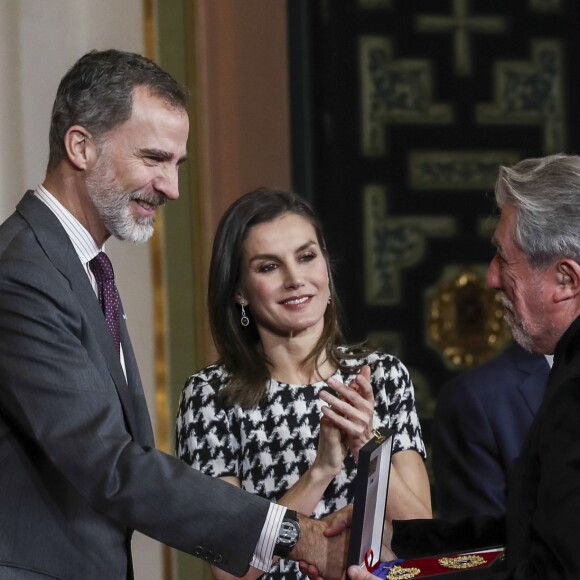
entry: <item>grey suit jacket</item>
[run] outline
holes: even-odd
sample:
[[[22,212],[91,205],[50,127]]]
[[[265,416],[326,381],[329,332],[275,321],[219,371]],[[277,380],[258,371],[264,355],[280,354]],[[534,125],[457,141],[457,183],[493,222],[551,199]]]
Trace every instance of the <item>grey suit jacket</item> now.
[[[44,204],[28,191],[13,215],[0,228],[0,577],[28,578],[32,574],[65,580],[106,580],[132,578],[130,539],[133,528],[172,546],[205,559],[238,576],[246,570],[268,511],[268,502],[218,480],[208,478],[178,460],[154,449],[153,435],[138,370],[126,327],[122,326],[122,341],[127,373],[127,381],[97,299],[75,251],[59,221]]]

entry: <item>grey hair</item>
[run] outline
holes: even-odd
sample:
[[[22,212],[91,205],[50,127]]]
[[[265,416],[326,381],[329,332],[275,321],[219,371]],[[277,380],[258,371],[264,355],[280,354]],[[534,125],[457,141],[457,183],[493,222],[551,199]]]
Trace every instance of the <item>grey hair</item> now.
[[[111,49],[104,51],[93,50],[80,58],[69,70],[62,79],[58,88],[52,111],[49,139],[49,158],[47,172],[53,170],[66,156],[64,137],[69,128],[74,125],[81,125],[89,132],[96,143],[101,144],[109,131],[129,119],[132,113],[134,88],[145,87],[151,95],[161,99],[170,107],[177,109],[186,109],[187,103],[186,93],[173,77],[148,58],[138,54]]]
[[[527,256],[530,266],[541,269],[546,267],[561,257],[570,257],[580,264],[580,156],[560,154],[539,158],[526,159],[511,167],[500,166],[495,192],[497,204],[501,208],[507,203],[513,204],[516,210],[515,241]]]

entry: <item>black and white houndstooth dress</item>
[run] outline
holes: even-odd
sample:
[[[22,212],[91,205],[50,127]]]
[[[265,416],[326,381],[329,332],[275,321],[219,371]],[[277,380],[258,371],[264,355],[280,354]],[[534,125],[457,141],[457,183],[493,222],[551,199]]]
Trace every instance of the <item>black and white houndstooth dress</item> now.
[[[211,365],[188,378],[181,397],[176,426],[177,455],[185,462],[204,473],[214,477],[233,476],[238,478],[243,489],[274,501],[280,498],[312,464],[316,456],[321,410],[320,391],[330,387],[323,381],[308,385],[290,385],[271,379],[265,396],[255,408],[225,407],[217,398],[217,393],[228,383],[228,373],[222,365]],[[376,352],[357,360],[345,358],[345,362],[355,370],[367,363],[370,367],[375,400],[375,426],[387,426],[395,431],[393,452],[411,449],[425,457],[425,448],[415,407],[414,391],[406,368],[395,356]],[[337,510],[353,500],[352,482],[356,473],[355,462],[349,453],[341,471],[330,484],[313,512],[313,517],[320,518]],[[279,560],[263,578],[282,579],[306,578],[299,571],[297,563],[287,560]],[[334,376],[347,385],[356,375],[337,371]]]

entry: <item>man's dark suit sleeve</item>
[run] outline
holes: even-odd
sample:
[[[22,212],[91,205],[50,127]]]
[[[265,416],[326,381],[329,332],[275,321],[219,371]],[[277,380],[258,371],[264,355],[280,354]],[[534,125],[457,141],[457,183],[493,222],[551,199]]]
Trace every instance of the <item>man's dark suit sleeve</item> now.
[[[393,522],[393,537],[391,546],[396,555],[400,558],[416,558],[433,555],[481,549],[498,546],[505,544],[505,517],[481,517],[465,518],[454,521],[448,521],[440,519],[422,520],[397,520]]]
[[[580,420],[579,372],[580,356],[575,369],[560,382],[549,385],[547,399],[529,432],[526,443],[514,468],[510,489],[506,531],[502,531],[503,518],[467,518],[453,522],[438,520],[411,520],[394,522],[392,548],[398,557],[411,558],[481,548],[506,542],[508,571],[493,573],[482,573],[479,577],[491,580],[575,580],[580,577],[580,559],[578,521],[580,509]],[[462,573],[451,576],[458,579],[464,578]]]

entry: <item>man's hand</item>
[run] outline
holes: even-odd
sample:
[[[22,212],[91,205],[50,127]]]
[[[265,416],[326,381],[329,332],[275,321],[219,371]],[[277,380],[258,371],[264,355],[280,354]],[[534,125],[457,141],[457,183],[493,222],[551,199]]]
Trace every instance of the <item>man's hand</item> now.
[[[377,578],[365,569],[355,565],[349,567],[347,573],[347,578],[351,580],[369,580]],[[307,565],[301,561],[300,566],[301,572],[307,576],[311,580],[324,580],[324,578],[318,574],[316,567]]]
[[[373,574],[365,569],[358,566],[350,566],[348,570],[348,578],[351,580],[370,580],[376,578]]]
[[[290,559],[301,561],[301,568],[310,569],[320,577],[328,580],[344,578],[347,560],[348,545],[350,536],[349,528],[352,517],[352,506],[348,506],[320,520],[315,520],[298,514],[301,528],[301,534],[299,542],[289,555]]]
[[[350,527],[352,519],[352,504],[350,504],[326,518],[330,524],[324,533],[328,537],[332,537],[343,532],[345,528]],[[393,532],[392,523],[385,521],[384,524],[380,561],[389,561],[397,559],[391,548],[391,541]],[[300,570],[304,574],[311,580],[325,580],[324,575],[317,566],[309,561],[300,561]],[[354,580],[368,580],[375,577],[365,569],[355,565],[356,566],[350,566],[347,572],[347,578]]]
[[[365,569],[355,565],[348,567],[347,578],[351,580],[374,580],[376,577],[370,572]],[[322,576],[317,575],[316,570],[314,569],[303,567],[302,568],[302,564],[300,568],[303,573],[307,575],[310,580],[324,580]]]
[[[324,520],[327,524],[327,528],[323,534],[327,537],[332,537],[342,533],[351,526],[353,511],[353,504],[348,504],[348,505],[327,516]]]

